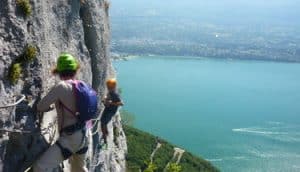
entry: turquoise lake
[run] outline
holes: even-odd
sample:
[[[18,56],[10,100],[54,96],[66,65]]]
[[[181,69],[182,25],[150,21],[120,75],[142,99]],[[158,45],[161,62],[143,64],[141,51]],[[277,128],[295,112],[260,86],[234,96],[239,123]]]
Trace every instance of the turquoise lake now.
[[[117,71],[123,98],[126,104],[123,108],[135,114],[135,127],[159,136],[185,149],[210,161],[222,171],[227,172],[300,172],[300,64],[255,61],[221,60],[205,58],[170,57],[140,57],[125,61],[115,61],[114,65]]]

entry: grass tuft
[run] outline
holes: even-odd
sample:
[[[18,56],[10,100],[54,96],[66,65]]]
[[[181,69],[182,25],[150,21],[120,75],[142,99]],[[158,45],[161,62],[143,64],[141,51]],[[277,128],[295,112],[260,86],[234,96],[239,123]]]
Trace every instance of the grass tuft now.
[[[25,49],[23,57],[24,59],[22,60],[27,61],[32,61],[36,58],[37,54],[37,50],[36,46],[32,45],[27,45],[27,47]]]
[[[37,57],[37,50],[36,46],[29,44],[28,44],[24,50],[24,51],[12,64],[9,70],[8,78],[9,80],[12,84],[16,84],[20,78],[23,70],[23,66],[32,61]]]
[[[22,71],[22,67],[20,63],[16,63],[12,65],[9,72],[9,79],[12,84],[16,84],[20,78],[21,76]]]
[[[24,15],[28,17],[29,16],[30,16],[32,12],[32,8],[30,3],[29,0],[17,0],[16,3],[17,1],[17,6],[20,7],[20,8],[24,14]]]

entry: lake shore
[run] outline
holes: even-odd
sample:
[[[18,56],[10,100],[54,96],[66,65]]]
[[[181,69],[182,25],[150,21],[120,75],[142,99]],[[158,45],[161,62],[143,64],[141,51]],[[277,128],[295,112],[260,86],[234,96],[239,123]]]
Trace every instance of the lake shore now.
[[[208,57],[194,56],[189,56],[173,55],[169,55],[151,54],[136,54],[118,53],[112,53],[111,57],[114,61],[117,60],[122,60],[127,61],[135,58],[144,57],[158,57],[173,58],[192,59],[207,59],[226,60],[232,60],[251,61],[255,61],[270,62],[289,63],[295,63],[299,64],[300,63],[300,59],[298,60],[289,60],[275,59],[257,58],[252,58],[242,57],[244,58],[238,57],[219,57],[211,56],[213,57],[206,56]]]

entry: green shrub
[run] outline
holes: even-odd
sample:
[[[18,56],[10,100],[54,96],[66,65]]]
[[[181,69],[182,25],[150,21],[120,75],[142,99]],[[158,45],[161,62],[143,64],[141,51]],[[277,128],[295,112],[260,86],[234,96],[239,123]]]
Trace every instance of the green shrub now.
[[[161,147],[156,153],[153,158],[153,161],[156,165],[157,163],[158,170],[156,171],[163,171],[166,166],[171,159],[172,159],[174,151],[174,146],[162,140],[160,140],[161,145],[162,143]]]
[[[12,65],[9,72],[9,79],[12,84],[16,84],[20,77],[21,77],[22,69],[21,65],[20,63],[16,63]]]
[[[26,47],[24,52],[23,57],[25,61],[31,61],[35,59],[37,55],[37,50],[36,46],[32,45],[27,45],[27,47]]]
[[[149,166],[149,159],[153,151],[156,147],[158,138],[148,133],[134,128],[127,125],[123,125],[123,128],[127,137],[128,153],[126,157],[127,165],[127,172],[139,172],[141,168],[144,172]],[[212,164],[205,160],[196,156],[195,156],[188,152],[185,152],[182,157],[181,162],[177,165],[181,167],[181,172],[219,172],[219,170],[212,165]],[[159,141],[162,145],[160,149],[158,150],[153,158],[153,162],[157,168],[156,168],[155,172],[162,172],[166,166],[168,162],[172,159],[174,151],[174,145],[171,144],[162,139],[159,138]],[[169,168],[173,169],[173,165]]]
[[[17,0],[17,6],[20,7],[20,8],[24,14],[26,16],[30,16],[32,12],[32,8],[30,3],[29,0]]]
[[[150,162],[146,162],[144,163],[148,166],[147,167],[143,172],[155,172],[157,168],[157,167],[154,163]]]
[[[205,171],[214,172],[218,172],[220,171],[216,168],[209,162],[201,158],[194,156],[190,153],[189,152],[185,152],[183,155],[179,164],[181,165],[182,169],[183,172],[192,172]]]
[[[169,172],[181,172],[182,170],[181,166],[175,163],[170,163],[167,167],[166,171]]]
[[[150,135],[149,134],[125,125],[123,125],[126,134],[128,147],[128,153],[126,157],[127,163],[127,167],[130,168],[134,167],[134,168],[138,167],[142,168],[146,164],[143,162],[148,161],[153,150],[156,146],[156,141],[154,137],[150,137]]]

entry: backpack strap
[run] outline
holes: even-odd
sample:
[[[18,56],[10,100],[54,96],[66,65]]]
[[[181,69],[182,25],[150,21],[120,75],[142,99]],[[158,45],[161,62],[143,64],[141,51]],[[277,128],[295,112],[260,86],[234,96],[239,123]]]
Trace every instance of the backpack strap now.
[[[78,84],[78,80],[67,80],[69,81],[65,81],[71,84],[72,86],[73,94],[75,98],[75,105],[77,105],[77,100],[76,85]],[[60,102],[63,108],[65,109],[69,112],[76,118],[77,118],[77,114],[76,116],[77,110],[75,111],[72,110],[61,102]]]
[[[76,87],[79,83],[79,81],[77,80],[73,80],[69,81],[72,86],[73,96],[74,94],[75,100],[75,104],[77,107],[78,96],[76,91]],[[76,107],[75,115],[76,117],[76,112],[78,112],[78,110],[76,106],[75,109]]]
[[[61,108],[65,109],[69,112],[75,117],[76,117],[76,113],[75,113],[70,109],[66,106],[60,101],[59,104],[61,107]],[[60,133],[62,131],[64,124],[64,118],[65,118],[63,114],[61,115],[62,117],[62,122],[61,120],[60,131],[61,129]]]
[[[78,118],[76,114],[77,113],[75,110],[75,112],[68,107],[60,101],[59,102],[60,106],[64,109],[65,109],[70,113],[76,118]],[[75,95],[76,96],[76,95],[75,84],[78,83],[76,79],[75,82],[72,80],[68,80],[70,81],[65,81],[71,84],[72,86],[74,97]],[[64,115],[62,115],[62,119],[61,130],[63,129],[64,121]],[[77,102],[76,97],[75,98],[75,105],[76,103],[77,105],[76,100]]]
[[[75,117],[77,118],[77,117],[76,113],[78,112],[75,112],[69,108],[61,102],[60,103],[64,109],[65,109],[69,112]]]

